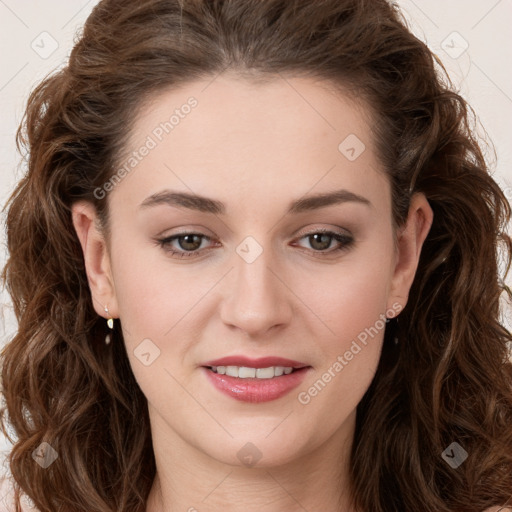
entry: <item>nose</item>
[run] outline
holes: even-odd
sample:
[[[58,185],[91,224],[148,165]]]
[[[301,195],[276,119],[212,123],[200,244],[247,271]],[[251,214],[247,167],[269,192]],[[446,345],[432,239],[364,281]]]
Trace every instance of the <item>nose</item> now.
[[[292,316],[292,300],[293,294],[289,288],[283,272],[272,257],[271,251],[264,250],[255,260],[249,263],[237,254],[233,258],[235,268],[226,277],[224,284],[224,299],[221,306],[220,313],[222,321],[232,329],[237,329],[245,333],[252,338],[262,338],[269,331],[278,327],[282,328],[290,323]]]

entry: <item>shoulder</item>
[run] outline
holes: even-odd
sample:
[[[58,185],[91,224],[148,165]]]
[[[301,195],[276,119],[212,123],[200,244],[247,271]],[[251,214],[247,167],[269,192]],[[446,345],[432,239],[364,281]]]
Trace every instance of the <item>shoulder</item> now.
[[[14,493],[13,479],[7,475],[0,475],[0,512],[15,512]],[[22,496],[20,501],[22,512],[39,512],[38,509],[34,508],[30,501],[26,496]]]

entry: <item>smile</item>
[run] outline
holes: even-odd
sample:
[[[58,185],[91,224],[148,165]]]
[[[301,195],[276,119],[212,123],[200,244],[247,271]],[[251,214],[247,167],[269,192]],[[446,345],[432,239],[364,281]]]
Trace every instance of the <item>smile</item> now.
[[[222,375],[226,375],[242,379],[256,378],[257,379],[270,379],[284,375],[288,375],[295,370],[291,367],[275,366],[264,368],[255,368],[243,366],[213,366],[209,368],[215,373]]]

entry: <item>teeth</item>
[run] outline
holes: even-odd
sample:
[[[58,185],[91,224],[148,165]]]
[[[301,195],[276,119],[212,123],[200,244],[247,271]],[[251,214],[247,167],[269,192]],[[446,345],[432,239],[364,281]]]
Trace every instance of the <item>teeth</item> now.
[[[280,366],[264,368],[258,368],[231,366],[214,366],[210,368],[213,372],[243,379],[248,378],[268,379],[292,373],[293,369],[292,367],[284,367]]]
[[[262,379],[268,379],[272,378],[277,375],[275,373],[276,368],[274,367],[271,367],[267,368],[259,368],[255,370],[255,374],[257,378]]]
[[[252,378],[256,377],[256,369],[254,368],[244,367],[240,367],[238,370],[238,377],[241,378]]]
[[[226,375],[234,377],[239,377],[239,368],[235,366],[227,366],[226,369]]]

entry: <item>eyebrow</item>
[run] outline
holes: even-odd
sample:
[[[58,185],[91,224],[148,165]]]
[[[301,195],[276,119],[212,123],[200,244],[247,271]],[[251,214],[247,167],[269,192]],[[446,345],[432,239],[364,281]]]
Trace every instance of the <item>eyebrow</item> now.
[[[140,208],[144,209],[160,205],[165,205],[219,215],[224,215],[226,211],[224,203],[214,199],[194,194],[168,190],[164,190],[148,197],[141,203]],[[297,214],[339,204],[350,202],[359,203],[371,207],[372,203],[366,198],[344,189],[329,192],[316,194],[300,198],[291,202],[288,207],[287,214]]]

